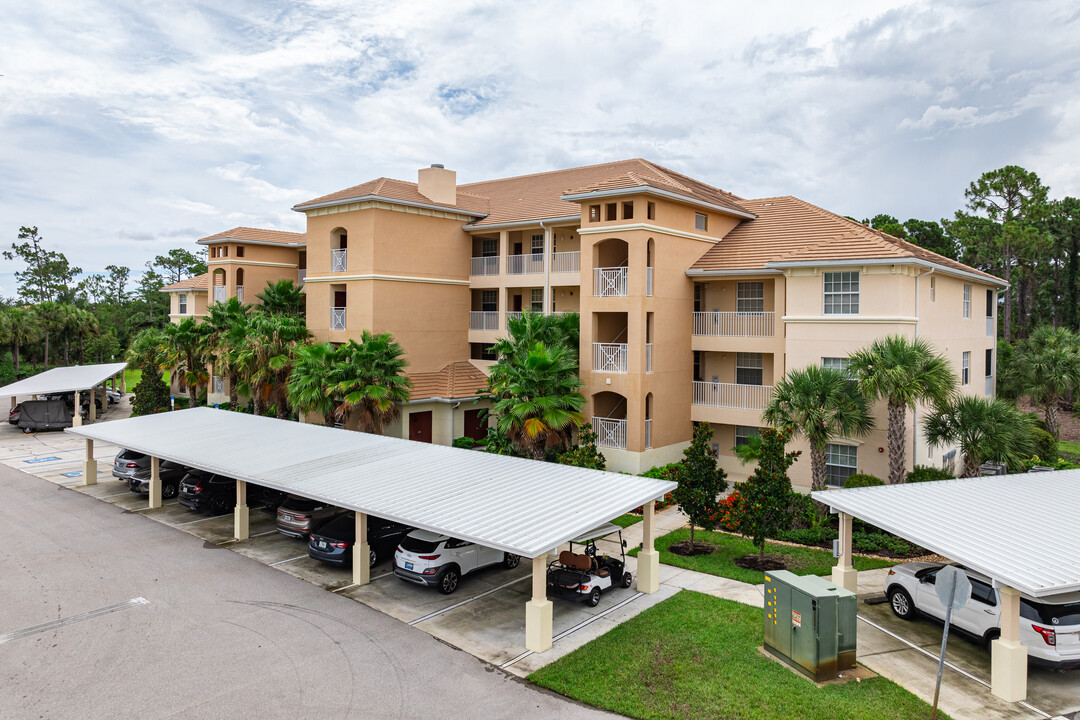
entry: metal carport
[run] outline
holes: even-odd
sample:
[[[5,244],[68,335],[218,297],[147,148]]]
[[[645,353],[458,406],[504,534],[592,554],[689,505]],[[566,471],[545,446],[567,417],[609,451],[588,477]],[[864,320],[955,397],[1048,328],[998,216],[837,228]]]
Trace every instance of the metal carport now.
[[[159,459],[165,459],[237,479],[237,503],[234,513],[234,534],[237,540],[248,539],[247,482],[321,501],[354,511],[357,523],[353,573],[357,585],[369,582],[368,549],[364,542],[368,514],[469,541],[532,559],[532,599],[526,604],[526,647],[540,653],[551,647],[552,606],[546,597],[546,554],[571,539],[637,507],[645,506],[643,549],[638,558],[638,590],[652,594],[658,589],[659,554],[653,548],[652,502],[677,487],[674,482],[566,466],[208,408],[194,408],[66,430],[89,439],[107,442],[148,454],[152,458],[151,507],[160,507]]]
[[[852,520],[853,516],[991,577],[1002,593],[1001,637],[992,643],[992,693],[1009,701],[1025,700],[1027,681],[1027,648],[1019,641],[1020,593],[1039,598],[1080,589],[1080,469],[1053,472],[970,478],[920,483],[812,492],[812,497],[840,514],[841,550],[833,581],[856,592],[855,572],[852,566]]]

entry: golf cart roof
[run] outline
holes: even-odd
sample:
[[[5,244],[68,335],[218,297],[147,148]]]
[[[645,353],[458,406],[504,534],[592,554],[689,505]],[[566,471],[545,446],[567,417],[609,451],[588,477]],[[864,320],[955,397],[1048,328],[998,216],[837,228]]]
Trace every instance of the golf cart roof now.
[[[585,533],[574,539],[570,542],[584,544],[592,540],[598,539],[605,536],[616,533],[621,532],[621,527],[611,523],[607,523]]]

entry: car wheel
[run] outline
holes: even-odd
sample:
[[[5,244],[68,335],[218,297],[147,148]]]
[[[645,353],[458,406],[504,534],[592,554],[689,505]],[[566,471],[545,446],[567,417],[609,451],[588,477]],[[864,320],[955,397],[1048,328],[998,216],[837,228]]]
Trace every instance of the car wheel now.
[[[178,493],[178,487],[174,485],[163,485],[162,490],[162,499],[170,499],[176,497]]]
[[[891,588],[888,592],[888,597],[892,611],[898,617],[905,620],[910,620],[914,618],[916,614],[916,609],[908,592],[901,588]]]
[[[1000,637],[1000,628],[991,628],[984,634],[983,639],[983,643],[985,647],[990,648],[993,641]]]
[[[438,589],[443,594],[449,595],[456,590],[460,581],[460,573],[456,567],[449,567],[444,573],[439,583]]]
[[[378,552],[373,548],[369,548],[369,566],[374,567],[378,560]]]
[[[226,504],[226,500],[222,497],[216,497],[211,501],[210,508],[211,514],[216,515],[221,515],[227,513],[229,509]]]
[[[594,587],[591,591],[587,598],[586,603],[591,607],[595,607],[599,604],[601,596],[601,591],[598,587]]]
[[[632,576],[630,572],[624,572],[621,583],[623,588],[630,588],[632,583]]]
[[[520,562],[520,556],[508,553],[505,553],[503,563],[506,568],[510,569],[514,568],[518,566]]]

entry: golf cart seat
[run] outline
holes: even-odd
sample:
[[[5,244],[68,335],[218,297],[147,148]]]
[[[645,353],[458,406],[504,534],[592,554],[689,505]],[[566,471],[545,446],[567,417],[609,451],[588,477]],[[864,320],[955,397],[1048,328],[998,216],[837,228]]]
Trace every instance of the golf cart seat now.
[[[585,555],[579,555],[567,550],[560,552],[559,559],[560,564],[567,568],[584,571],[592,569],[592,559]]]

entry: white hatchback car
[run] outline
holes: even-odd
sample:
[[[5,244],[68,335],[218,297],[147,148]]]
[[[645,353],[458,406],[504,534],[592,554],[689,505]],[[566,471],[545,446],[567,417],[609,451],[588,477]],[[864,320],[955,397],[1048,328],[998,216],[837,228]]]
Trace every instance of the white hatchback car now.
[[[484,567],[501,564],[507,568],[515,568],[520,562],[519,556],[424,530],[419,529],[411,531],[401,542],[394,555],[394,572],[399,578],[414,583],[437,587],[444,595],[456,591],[462,576]]]
[[[1029,659],[1032,663],[1061,670],[1080,667],[1080,593],[1072,592],[1048,598],[1035,599],[1021,594],[1020,640],[1028,649]],[[890,569],[886,583],[886,593],[894,614],[903,619],[912,619],[920,612],[943,623],[946,610],[935,592],[936,573],[945,565],[931,562],[915,562],[898,565]],[[967,574],[972,586],[971,598],[966,608],[953,610],[950,626],[987,644],[1000,635],[1000,594],[987,576],[961,566],[956,566]]]

